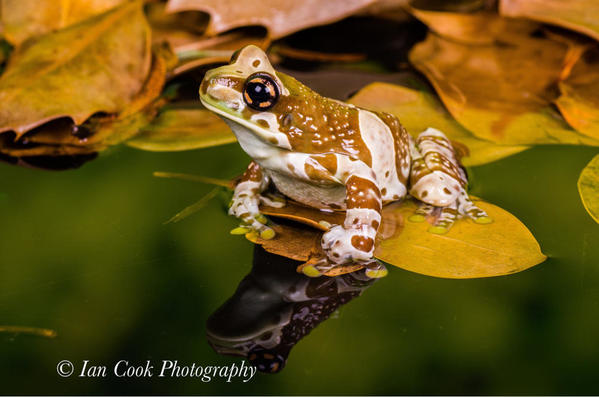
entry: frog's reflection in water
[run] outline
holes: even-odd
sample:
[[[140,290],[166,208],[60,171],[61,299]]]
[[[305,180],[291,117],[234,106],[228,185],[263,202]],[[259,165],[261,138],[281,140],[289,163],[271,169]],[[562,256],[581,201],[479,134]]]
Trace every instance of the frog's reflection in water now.
[[[292,348],[315,327],[330,316],[338,308],[358,296],[376,281],[365,276],[364,271],[333,277],[310,278],[296,272],[296,268],[299,263],[290,259],[268,253],[256,245],[252,270],[240,283],[233,296],[212,314],[207,321],[207,337],[210,344],[218,354],[244,356],[262,372],[275,373],[283,369]]]

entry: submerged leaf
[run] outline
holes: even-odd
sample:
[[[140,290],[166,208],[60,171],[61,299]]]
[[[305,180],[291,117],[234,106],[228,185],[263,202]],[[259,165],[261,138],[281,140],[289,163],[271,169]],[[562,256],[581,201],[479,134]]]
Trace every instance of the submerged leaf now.
[[[579,132],[596,139],[599,139],[599,46],[596,45],[587,49],[574,65],[566,79],[559,82],[559,86],[561,95],[555,102],[561,112],[568,123]]]
[[[42,35],[66,27],[103,12],[125,1],[123,0],[73,0],[67,1],[45,0],[0,0],[0,25],[3,25],[5,37],[13,44],[18,45],[30,37]]]
[[[528,18],[557,25],[583,33],[599,40],[599,3],[595,0],[500,0],[500,13],[505,16],[511,17]]]
[[[364,88],[351,98],[350,103],[372,110],[390,113],[395,115],[411,134],[415,135],[430,127],[438,129],[446,134],[450,140],[463,144],[467,146],[469,154],[462,159],[462,163],[467,166],[479,165],[498,160],[527,149],[527,146],[514,146],[498,145],[488,141],[477,138],[453,119],[435,96],[424,88],[418,90],[397,85],[382,83],[373,83]]]
[[[581,199],[585,208],[592,218],[599,224],[599,155],[596,155],[591,161],[583,170],[578,181],[578,188]]]
[[[70,117],[76,124],[80,124],[96,112],[117,113],[123,110],[138,94],[147,77],[151,59],[149,28],[143,15],[141,2],[137,1],[125,4],[106,13],[60,31],[45,36],[28,46],[17,48],[0,80],[0,132],[14,130],[19,137],[29,130],[50,120],[62,117]]]
[[[248,0],[243,2],[230,0],[169,0],[167,10],[173,12],[189,10],[198,10],[206,12],[212,16],[207,32],[211,36],[235,28],[244,26],[257,25],[265,26],[268,30],[271,39],[279,38],[299,30],[312,26],[322,25],[340,20],[365,8],[369,5],[375,3],[375,0],[306,0],[302,1],[292,0]]]
[[[479,138],[510,145],[549,144],[578,144],[599,145],[599,141],[581,135],[571,128],[551,106],[557,95],[554,86],[559,80],[569,47],[566,42],[533,35],[512,33],[499,36],[492,44],[473,46],[429,34],[426,40],[413,48],[410,54],[410,60],[430,81],[449,111],[457,121]]]

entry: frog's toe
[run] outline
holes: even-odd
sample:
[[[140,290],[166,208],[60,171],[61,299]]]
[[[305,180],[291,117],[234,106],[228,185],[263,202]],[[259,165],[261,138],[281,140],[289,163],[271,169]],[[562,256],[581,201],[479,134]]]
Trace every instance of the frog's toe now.
[[[457,219],[459,214],[456,208],[456,205],[452,205],[450,206],[442,208],[439,215],[434,223],[427,231],[434,234],[446,234],[453,225]]]
[[[493,222],[493,220],[491,217],[487,216],[481,216],[483,217],[475,218],[473,219],[475,223],[482,224],[489,224]]]
[[[271,207],[276,208],[281,208],[285,206],[286,202],[285,198],[279,195],[272,194],[269,194],[265,195],[261,195],[259,198],[261,204]]]
[[[427,217],[431,215],[434,211],[435,209],[436,208],[428,204],[420,202],[418,207],[414,212],[408,219],[410,221],[416,223],[420,223],[425,221]]]
[[[387,268],[381,263],[377,261],[375,261],[370,265],[368,265],[366,269],[365,274],[368,278],[375,279],[382,278],[387,276],[388,272]]]

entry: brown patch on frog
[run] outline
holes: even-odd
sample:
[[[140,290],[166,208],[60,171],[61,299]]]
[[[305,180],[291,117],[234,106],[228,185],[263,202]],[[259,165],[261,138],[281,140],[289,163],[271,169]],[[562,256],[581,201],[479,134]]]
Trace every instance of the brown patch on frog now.
[[[274,137],[269,137],[268,140],[270,143],[275,145],[278,144],[278,140]]]
[[[344,154],[356,158],[371,166],[372,162],[371,153],[362,138],[359,129],[359,109],[351,107],[345,104],[319,95],[294,79],[281,73],[276,73],[286,87],[290,91],[290,95],[283,95],[271,110],[277,117],[281,132],[286,134],[292,147],[293,151],[307,153],[333,153]],[[290,119],[289,114],[294,114]]]
[[[259,182],[262,180],[263,176],[262,170],[258,164],[252,161],[248,166],[246,170],[239,180],[238,183],[249,181]],[[252,193],[254,193],[253,191],[258,189],[252,189]]]
[[[372,228],[375,228],[373,229],[378,230],[379,225],[380,225],[378,221],[374,220],[371,223]]]
[[[262,119],[258,119],[257,122],[257,124],[264,128],[269,128],[270,126],[266,120]]]
[[[351,243],[353,247],[361,251],[366,252],[370,252],[374,245],[374,241],[372,238],[364,236],[358,235],[354,235],[351,239]]]
[[[325,169],[317,162],[313,165],[308,162],[306,162],[304,166],[304,170],[306,174],[311,180],[316,181],[321,181],[319,182],[327,181],[331,182],[335,181],[331,174]]]
[[[355,176],[351,176],[346,183],[347,201],[347,209],[356,208],[365,208],[372,209],[380,213],[382,205],[380,192],[377,186],[370,180]]]
[[[295,168],[293,164],[289,163],[288,162],[287,167],[291,172],[294,172],[295,170]]]
[[[256,68],[259,66],[261,62],[259,62],[261,61],[257,59],[253,61],[252,66]]]
[[[382,188],[381,193],[384,197],[385,194],[386,196],[387,190],[386,188]]]
[[[335,175],[337,171],[337,158],[335,154],[329,153],[330,154],[318,155],[314,155],[310,157],[314,159],[315,160],[327,170],[331,175]]]

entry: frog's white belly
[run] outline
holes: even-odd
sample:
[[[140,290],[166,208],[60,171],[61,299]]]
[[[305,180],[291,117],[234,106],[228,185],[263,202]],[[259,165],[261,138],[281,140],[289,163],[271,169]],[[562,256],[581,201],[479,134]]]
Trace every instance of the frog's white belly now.
[[[345,185],[332,183],[322,184],[309,183],[300,179],[289,177],[288,175],[272,170],[267,170],[268,174],[279,191],[288,197],[296,201],[311,207],[322,209],[345,209],[346,205],[345,201],[346,195],[346,190]]]

